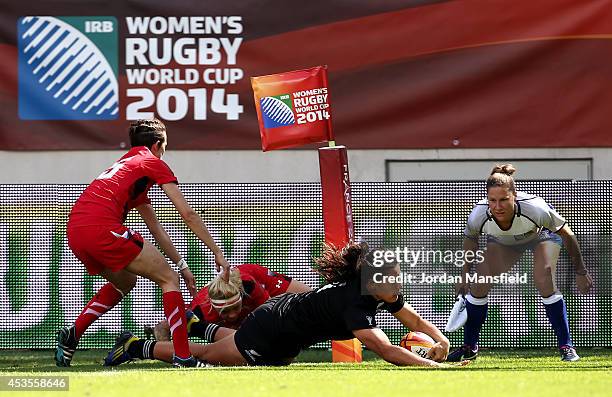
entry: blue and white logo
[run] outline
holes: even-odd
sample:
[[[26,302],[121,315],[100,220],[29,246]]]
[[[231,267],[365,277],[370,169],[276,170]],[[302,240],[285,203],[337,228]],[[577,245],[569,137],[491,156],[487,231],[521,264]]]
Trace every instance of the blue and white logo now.
[[[288,126],[295,124],[295,117],[291,101],[288,94],[283,94],[285,95],[272,96],[261,98],[260,102],[264,125],[265,128],[274,128]]]
[[[18,19],[19,95],[19,117],[24,120],[110,120],[117,119],[119,102],[117,72],[117,20],[113,17],[67,17],[29,16]]]

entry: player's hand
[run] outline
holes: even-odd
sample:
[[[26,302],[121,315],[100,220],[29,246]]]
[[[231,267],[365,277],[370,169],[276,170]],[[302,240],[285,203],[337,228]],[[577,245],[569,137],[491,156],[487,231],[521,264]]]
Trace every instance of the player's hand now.
[[[195,297],[197,293],[196,283],[195,282],[195,278],[193,274],[189,268],[185,268],[179,272],[184,280],[186,285],[189,292],[192,297]]]
[[[441,363],[439,364],[441,368],[456,368],[465,366],[470,364],[472,362],[469,360],[462,360],[464,361],[453,363]]]
[[[230,266],[229,262],[225,259],[223,254],[220,250],[215,252],[215,261],[217,273],[218,272],[222,271],[221,277],[227,282],[229,282],[230,270]]]
[[[455,286],[455,294],[456,296],[461,295],[466,295],[469,291],[469,284],[465,282],[460,282],[462,283],[457,283]],[[465,275],[463,275],[462,278],[465,278]]]
[[[428,351],[427,358],[437,362],[441,362],[445,361],[449,352],[449,344],[447,343],[438,342]]]
[[[459,368],[470,364],[471,360],[465,360],[460,362],[446,363],[436,363],[436,368],[443,368],[447,369],[452,368]]]
[[[578,290],[582,293],[585,294],[589,292],[593,284],[593,281],[590,275],[589,275],[587,271],[584,275],[576,274],[576,282]]]

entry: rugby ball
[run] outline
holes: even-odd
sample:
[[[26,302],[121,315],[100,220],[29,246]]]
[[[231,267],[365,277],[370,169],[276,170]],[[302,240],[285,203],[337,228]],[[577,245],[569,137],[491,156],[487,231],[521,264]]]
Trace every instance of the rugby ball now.
[[[435,342],[430,336],[424,333],[420,332],[410,332],[404,336],[400,342],[400,346],[424,358],[426,357],[429,351],[433,346]]]

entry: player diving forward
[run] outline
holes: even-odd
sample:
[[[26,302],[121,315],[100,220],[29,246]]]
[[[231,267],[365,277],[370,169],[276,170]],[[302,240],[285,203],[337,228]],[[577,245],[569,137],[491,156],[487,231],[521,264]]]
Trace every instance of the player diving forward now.
[[[541,296],[547,316],[556,335],[562,361],[575,361],[579,359],[571,340],[566,308],[562,294],[558,291],[555,281],[556,267],[561,245],[565,246],[575,268],[577,286],[580,292],[587,293],[592,285],[592,281],[584,265],[577,239],[563,217],[558,213],[540,197],[516,191],[513,176],[515,168],[510,164],[494,167],[486,182],[487,199],[478,202],[469,217],[464,233],[464,250],[476,251],[478,247],[478,237],[481,233],[487,236],[487,246],[484,261],[476,266],[477,276],[495,276],[510,270],[526,250],[532,250],[534,255],[534,264],[533,275],[535,284]],[[480,330],[487,317],[488,297],[491,285],[481,283],[472,285],[466,298],[467,321],[464,327],[464,345],[450,354],[447,361],[457,361],[475,359],[478,353],[478,342]],[[463,294],[468,292],[465,276],[470,270],[470,264],[466,264],[463,269],[463,283],[457,285],[457,292]]]
[[[215,343],[207,345],[191,344],[192,353],[204,362],[216,365],[289,365],[301,350],[323,341],[357,338],[380,357],[395,365],[416,365],[440,368],[448,353],[449,341],[436,327],[419,316],[404,300],[399,291],[399,284],[389,282],[377,283],[373,281],[376,273],[388,276],[398,275],[400,271],[398,263],[389,263],[375,268],[367,258],[367,244],[350,244],[341,249],[326,247],[321,258],[317,259],[315,269],[327,282],[324,286],[314,291],[295,294],[288,293],[273,298],[248,315],[237,331],[217,327],[213,336]],[[377,310],[385,310],[391,313],[407,328],[429,334],[436,342],[429,352],[429,358],[423,358],[401,347],[392,345],[384,332],[377,327],[375,317]],[[156,359],[170,362],[173,356],[172,345],[168,342],[154,342],[140,339],[128,332],[124,332],[106,358],[105,365],[116,365],[135,359]]]

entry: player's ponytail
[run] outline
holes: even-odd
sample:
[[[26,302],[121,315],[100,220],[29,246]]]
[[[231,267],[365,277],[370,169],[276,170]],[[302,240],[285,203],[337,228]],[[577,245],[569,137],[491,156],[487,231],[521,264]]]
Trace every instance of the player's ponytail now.
[[[501,165],[496,165],[492,170],[486,182],[486,187],[487,191],[492,187],[505,187],[510,191],[515,193],[516,191],[515,184],[513,176],[517,169],[511,164],[503,164]]]
[[[361,265],[366,261],[366,256],[368,253],[368,245],[365,243],[350,243],[341,248],[331,245],[325,244],[321,257],[314,260],[314,270],[329,283],[343,282],[358,277]]]

